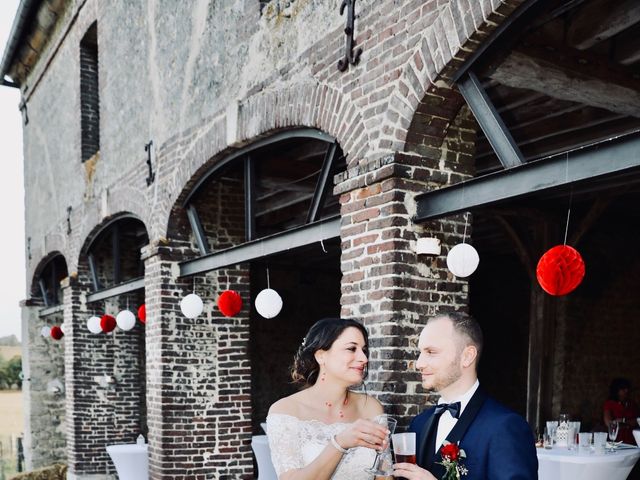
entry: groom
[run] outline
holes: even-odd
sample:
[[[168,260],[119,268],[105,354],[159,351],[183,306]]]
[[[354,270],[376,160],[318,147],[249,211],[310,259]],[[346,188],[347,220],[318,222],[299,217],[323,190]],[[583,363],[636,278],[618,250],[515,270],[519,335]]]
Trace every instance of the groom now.
[[[419,345],[420,354],[415,367],[421,372],[424,389],[441,395],[438,405],[426,410],[413,419],[409,430],[417,433],[417,465],[401,463],[395,465],[394,476],[415,480],[442,479],[446,472],[441,453],[444,440],[458,445],[467,455],[459,463],[468,470],[463,480],[533,480],[538,478],[537,473],[538,466],[533,434],[527,422],[519,415],[503,406],[482,391],[477,378],[477,366],[483,346],[483,337],[479,324],[471,316],[461,313],[446,313],[429,319],[420,336]]]

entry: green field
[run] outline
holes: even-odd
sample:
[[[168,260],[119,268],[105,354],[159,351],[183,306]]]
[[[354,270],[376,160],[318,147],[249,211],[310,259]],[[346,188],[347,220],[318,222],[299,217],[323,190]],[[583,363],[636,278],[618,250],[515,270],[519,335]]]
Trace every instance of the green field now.
[[[5,360],[9,360],[15,356],[21,356],[21,347],[19,346],[0,346],[0,358],[3,358]]]
[[[22,436],[23,428],[23,416],[22,391],[0,391],[0,418],[0,479],[4,478],[8,478],[15,473],[17,452],[16,451],[16,437]]]

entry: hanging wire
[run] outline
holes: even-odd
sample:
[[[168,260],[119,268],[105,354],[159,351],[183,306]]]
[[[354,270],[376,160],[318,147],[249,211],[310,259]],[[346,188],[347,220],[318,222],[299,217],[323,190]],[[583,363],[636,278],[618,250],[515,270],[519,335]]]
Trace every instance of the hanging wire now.
[[[267,281],[267,288],[270,289],[270,278],[269,269],[270,268],[266,267]]]
[[[565,230],[563,246],[564,244],[566,247],[567,241],[568,231],[570,220],[571,211],[573,194],[573,186],[570,187],[570,192],[569,205],[567,214]],[[565,183],[568,183],[569,158],[568,151],[566,155],[565,179]]]
[[[461,243],[465,243],[466,239],[467,229],[468,225],[469,213],[468,210],[465,214],[465,224],[463,236],[463,242]]]
[[[325,254],[328,253],[325,247],[323,240],[321,239],[320,241],[321,247],[323,251]]]

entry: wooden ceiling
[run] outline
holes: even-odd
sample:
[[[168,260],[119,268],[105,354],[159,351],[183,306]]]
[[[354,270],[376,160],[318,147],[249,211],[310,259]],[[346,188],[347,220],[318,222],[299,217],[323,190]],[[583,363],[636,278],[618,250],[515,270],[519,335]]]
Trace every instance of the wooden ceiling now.
[[[546,10],[528,23],[516,37],[509,40],[498,39],[491,57],[483,62],[480,70],[476,72],[488,94],[522,152],[526,162],[601,141],[616,136],[640,131],[640,0],[552,0],[547,2]],[[476,163],[478,176],[502,168],[485,136],[480,132],[477,144]]]

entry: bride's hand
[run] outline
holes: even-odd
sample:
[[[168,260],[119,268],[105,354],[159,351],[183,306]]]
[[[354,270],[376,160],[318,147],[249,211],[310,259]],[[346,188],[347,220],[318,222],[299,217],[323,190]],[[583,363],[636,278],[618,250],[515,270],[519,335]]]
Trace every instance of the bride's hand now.
[[[386,447],[387,441],[388,429],[384,426],[365,419],[359,419],[348,428],[336,436],[336,440],[340,446],[344,448],[365,447],[379,450]]]

